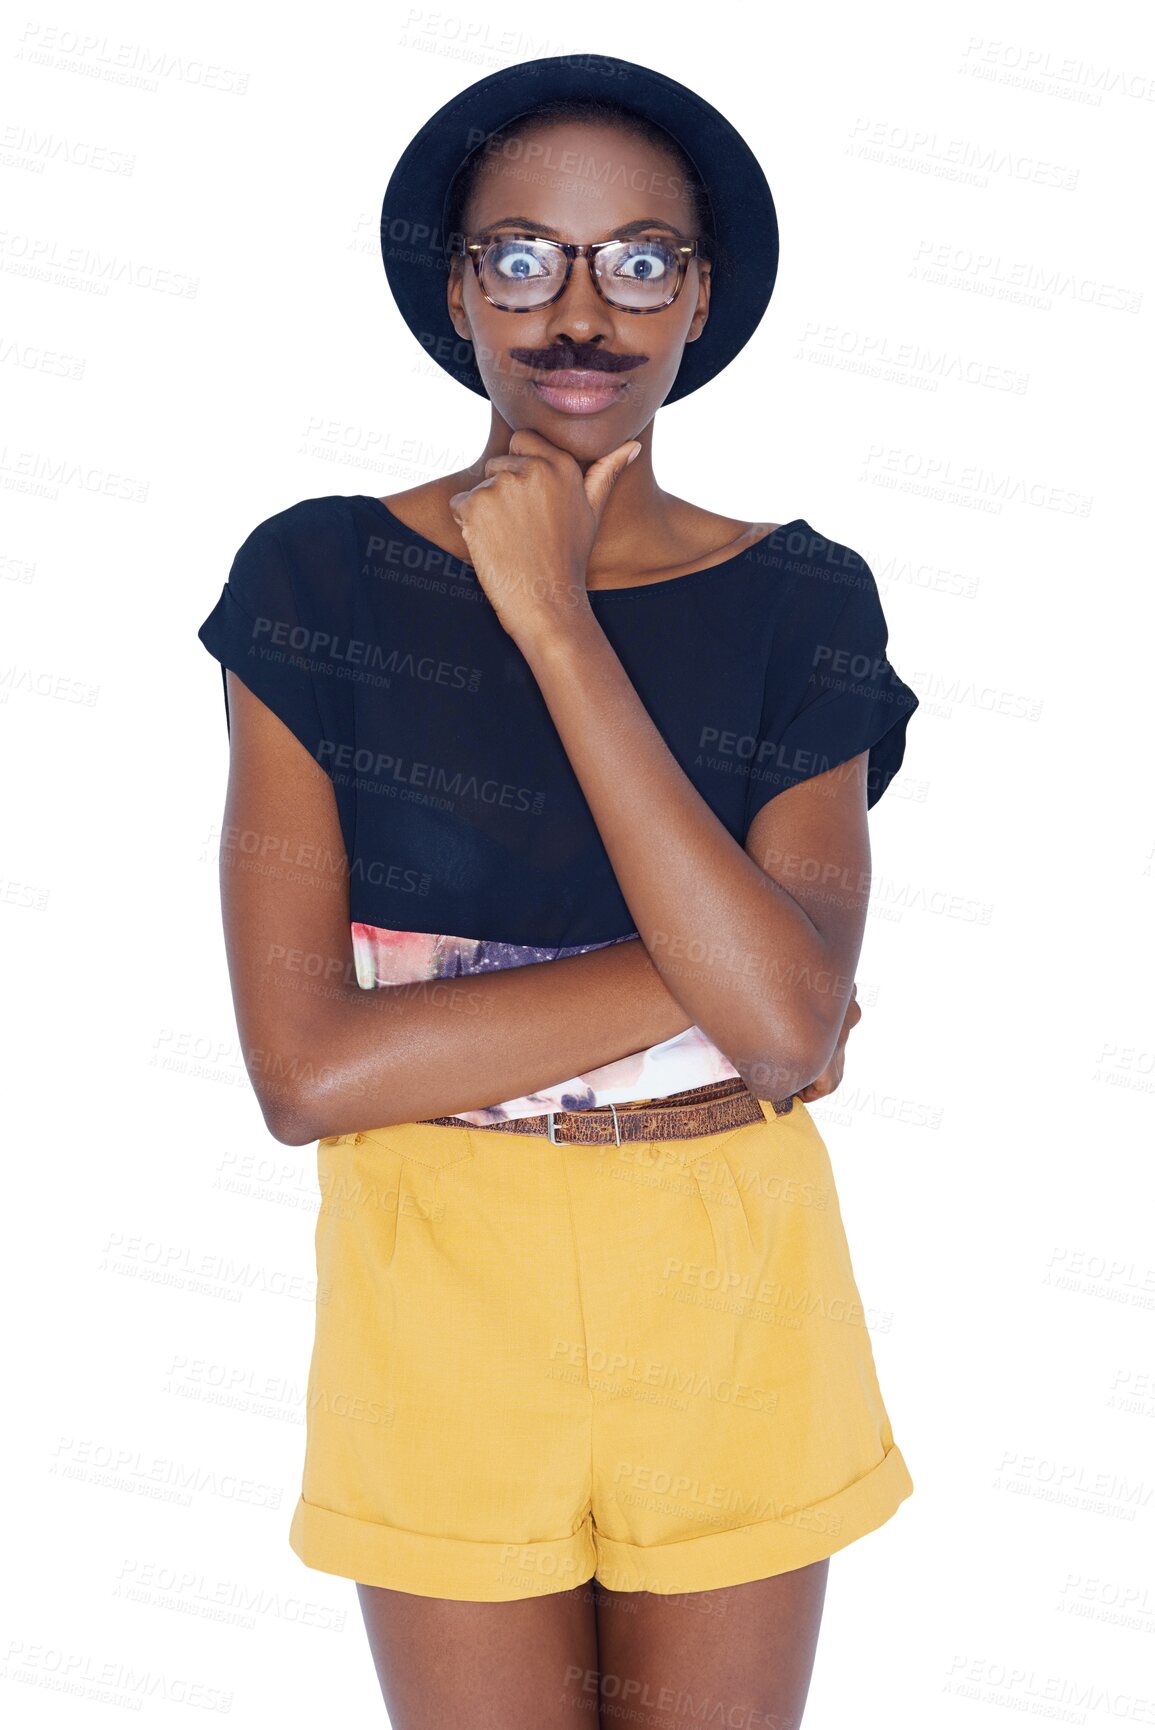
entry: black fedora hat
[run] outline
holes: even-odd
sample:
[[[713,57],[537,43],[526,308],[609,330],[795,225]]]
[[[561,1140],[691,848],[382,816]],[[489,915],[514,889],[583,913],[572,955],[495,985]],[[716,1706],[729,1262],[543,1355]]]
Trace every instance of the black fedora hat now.
[[[484,78],[457,94],[424,124],[405,149],[388,183],[381,214],[381,252],[389,284],[402,316],[429,356],[461,383],[486,397],[471,344],[456,333],[446,307],[448,194],[454,175],[479,144],[513,119],[548,102],[598,95],[631,109],[670,133],[686,153],[707,189],[712,215],[711,296],[708,320],[699,338],[687,346],[666,403],[676,401],[712,379],[738,354],[754,332],[769,302],[777,272],[779,245],[777,217],[770,189],[756,157],[733,125],[707,101],[682,84],[653,69],[606,54],[573,54],[516,63]]]

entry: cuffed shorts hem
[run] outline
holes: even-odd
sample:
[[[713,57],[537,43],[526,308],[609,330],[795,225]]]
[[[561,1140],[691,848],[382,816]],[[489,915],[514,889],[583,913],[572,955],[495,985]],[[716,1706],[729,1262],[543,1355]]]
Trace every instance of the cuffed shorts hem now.
[[[530,1543],[496,1543],[424,1535],[351,1518],[299,1499],[290,1527],[289,1544],[307,1567],[420,1596],[497,1603],[571,1590],[594,1577],[608,1590],[669,1595],[726,1588],[803,1567],[828,1557],[886,1523],[914,1487],[901,1451],[893,1445],[875,1468],[837,1494],[779,1519],[653,1546],[639,1546],[606,1538],[589,1520],[566,1538]]]
[[[566,1538],[528,1543],[504,1543],[425,1535],[345,1516],[299,1498],[288,1533],[291,1548],[309,1568],[420,1596],[472,1601],[503,1602],[569,1590],[586,1582],[594,1572],[597,1559],[590,1520]]]
[[[736,1585],[797,1569],[826,1558],[884,1524],[914,1488],[899,1448],[892,1446],[878,1466],[836,1495],[779,1519],[647,1547],[620,1543],[596,1533],[597,1560],[596,1577],[608,1590],[670,1594],[711,1590]]]

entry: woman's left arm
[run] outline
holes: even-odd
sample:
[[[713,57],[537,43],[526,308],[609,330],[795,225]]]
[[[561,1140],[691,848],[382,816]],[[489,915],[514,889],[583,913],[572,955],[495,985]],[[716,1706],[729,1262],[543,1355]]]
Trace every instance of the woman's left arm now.
[[[564,633],[534,635],[521,644],[592,813],[635,926],[667,988],[761,1098],[779,1099],[802,1090],[826,1070],[843,1029],[865,926],[871,878],[865,782],[868,753],[787,789],[765,804],[754,820],[744,849],[717,818],[671,754],[592,611],[571,619]]]
[[[671,754],[588,603],[587,561],[606,502],[634,452],[632,440],[581,470],[574,458],[531,429],[513,433],[507,454],[487,459],[484,481],[448,500],[484,590],[537,680],[601,837],[641,940],[668,990],[760,1098],[774,1101],[801,1091],[824,1072],[839,1042],[864,932],[870,875],[865,752],[837,768],[781,790],[757,812],[743,848],[720,822]]]

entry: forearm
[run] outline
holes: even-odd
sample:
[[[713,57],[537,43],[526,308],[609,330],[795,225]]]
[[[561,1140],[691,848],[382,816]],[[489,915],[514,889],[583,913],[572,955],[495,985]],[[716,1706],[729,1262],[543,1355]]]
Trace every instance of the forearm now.
[[[828,1041],[822,1015],[806,982],[825,970],[828,960],[822,935],[799,902],[754,862],[710,809],[667,747],[594,615],[589,613],[568,629],[522,646],[587,800],[637,930],[669,989],[696,1023],[763,1097],[783,1097],[814,1077],[817,1049]]]
[[[641,941],[635,939],[557,960],[473,976],[364,990],[348,983],[326,988],[278,1010],[274,1060],[254,1064],[254,1081],[271,1133],[294,1146],[321,1137],[483,1108],[542,1089],[673,1037],[692,1022],[668,989]]]

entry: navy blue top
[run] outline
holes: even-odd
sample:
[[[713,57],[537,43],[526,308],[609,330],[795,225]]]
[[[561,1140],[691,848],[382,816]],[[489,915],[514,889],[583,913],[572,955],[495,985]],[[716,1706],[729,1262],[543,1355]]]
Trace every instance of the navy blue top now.
[[[333,495],[301,501],[258,524],[238,550],[219,600],[197,634],[210,653],[273,710],[331,777],[349,864],[350,921],[401,931],[446,933],[548,947],[604,943],[636,931],[596,826],[533,673],[468,565],[401,522],[376,497]],[[736,840],[744,842],[756,812],[779,792],[870,749],[867,804],[875,805],[904,759],[906,724],[919,702],[887,659],[888,630],[873,575],[861,556],[796,518],[719,565],[664,581],[588,593],[592,610],[668,748],[706,803]]]

